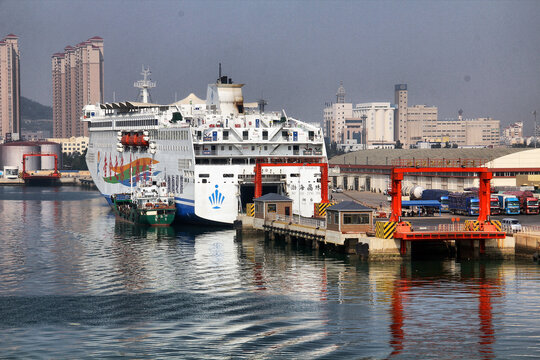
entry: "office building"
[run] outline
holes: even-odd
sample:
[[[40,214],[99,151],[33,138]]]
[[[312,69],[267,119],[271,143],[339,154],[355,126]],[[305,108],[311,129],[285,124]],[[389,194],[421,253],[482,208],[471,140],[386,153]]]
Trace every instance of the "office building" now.
[[[499,145],[500,139],[500,121],[489,118],[465,119],[461,118],[450,120],[440,120],[432,123],[433,127],[425,128],[423,134],[424,140],[430,142],[436,142],[456,144],[460,147],[491,147]]]
[[[56,53],[52,55],[53,114],[53,137],[58,138],[88,136],[87,122],[80,122],[81,113],[83,106],[103,101],[104,92],[103,49],[103,41],[101,37],[96,36],[74,46],[66,46],[63,53]]]
[[[424,132],[429,129],[437,126],[436,124],[438,116],[438,108],[433,106],[419,105],[414,105],[416,106],[407,107],[407,139],[403,142],[409,145],[413,145],[420,141],[423,141],[425,137]]]
[[[18,40],[17,35],[9,34],[0,42],[0,138],[5,141],[18,140],[20,135],[20,64]]]
[[[336,96],[336,103],[326,103],[323,116],[324,122],[323,129],[326,138],[328,138],[330,142],[340,143],[345,140],[345,118],[352,118],[352,103],[345,103],[345,90],[342,83],[341,83]]]
[[[397,141],[399,140],[402,144],[407,144],[407,121],[408,99],[407,84],[396,84],[395,87],[395,102],[396,110],[394,118],[394,140]]]

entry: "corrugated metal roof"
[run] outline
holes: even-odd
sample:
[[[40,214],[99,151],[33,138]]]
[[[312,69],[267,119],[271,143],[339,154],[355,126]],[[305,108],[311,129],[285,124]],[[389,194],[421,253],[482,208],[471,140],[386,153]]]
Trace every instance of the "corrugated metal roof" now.
[[[529,150],[529,148],[502,148],[467,148],[449,149],[445,148],[435,149],[382,149],[362,150],[354,152],[350,152],[343,155],[336,156],[330,159],[328,163],[338,165],[342,164],[353,165],[392,165],[392,160],[399,159],[478,159],[482,159],[488,161],[510,154],[522,151]]]
[[[373,209],[365,206],[353,201],[344,201],[337,204],[331,206],[327,208],[327,211],[331,210],[340,212],[341,211],[373,211]]]
[[[285,196],[275,193],[269,193],[253,200],[256,201],[292,201],[291,199]]]

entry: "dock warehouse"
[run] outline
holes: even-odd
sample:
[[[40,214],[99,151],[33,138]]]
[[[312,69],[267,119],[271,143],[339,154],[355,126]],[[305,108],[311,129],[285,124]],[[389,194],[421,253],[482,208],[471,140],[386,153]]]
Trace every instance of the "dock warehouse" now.
[[[331,187],[362,191],[383,192],[390,187],[390,177],[392,165],[397,162],[403,163],[408,161],[413,164],[423,161],[430,163],[442,160],[457,161],[464,164],[473,162],[477,165],[490,168],[493,172],[492,186],[517,186],[524,185],[515,180],[519,177],[519,182],[523,182],[523,177],[539,178],[540,172],[540,149],[520,148],[506,148],[502,148],[414,149],[384,149],[362,150],[337,156],[330,159],[329,181]],[[404,193],[418,185],[428,189],[442,189],[452,191],[461,191],[469,187],[478,187],[478,179],[474,174],[460,173],[438,173],[416,173],[409,175],[405,174],[403,184]],[[525,182],[529,185],[540,185],[533,181]]]

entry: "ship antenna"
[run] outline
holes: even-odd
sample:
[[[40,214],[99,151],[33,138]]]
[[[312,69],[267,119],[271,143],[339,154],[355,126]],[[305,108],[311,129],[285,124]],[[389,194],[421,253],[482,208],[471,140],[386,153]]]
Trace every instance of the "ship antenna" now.
[[[140,92],[139,97],[142,101],[144,103],[148,103],[150,98],[150,94],[149,89],[152,88],[156,87],[156,82],[149,80],[149,76],[151,73],[149,68],[145,68],[143,64],[141,75],[143,75],[143,80],[136,81],[134,84],[134,87],[140,88]]]

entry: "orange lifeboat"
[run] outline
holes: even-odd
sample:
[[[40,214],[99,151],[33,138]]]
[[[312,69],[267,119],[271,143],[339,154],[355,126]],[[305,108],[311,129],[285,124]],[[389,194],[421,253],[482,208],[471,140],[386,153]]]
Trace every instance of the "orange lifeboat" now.
[[[128,133],[124,133],[121,138],[121,144],[125,146],[127,146],[129,141],[129,135]]]
[[[139,138],[137,133],[135,133],[130,136],[131,142],[131,146],[139,146]]]
[[[144,134],[140,134],[139,136],[140,142],[140,146],[147,147],[149,146],[149,143],[147,139],[148,139],[148,136],[144,136]]]

